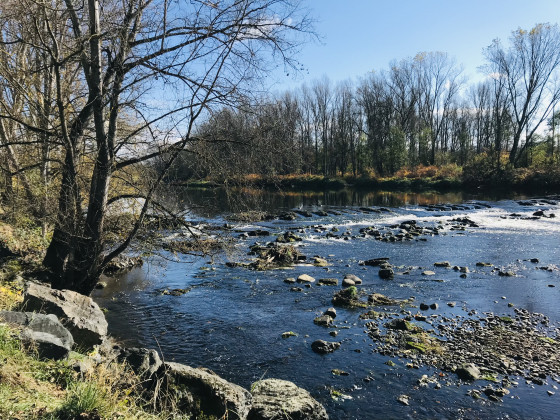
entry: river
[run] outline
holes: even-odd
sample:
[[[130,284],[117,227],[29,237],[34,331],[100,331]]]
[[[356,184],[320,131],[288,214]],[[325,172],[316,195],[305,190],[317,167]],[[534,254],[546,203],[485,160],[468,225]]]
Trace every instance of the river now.
[[[395,299],[414,298],[413,304],[403,309],[417,314],[419,302],[437,303],[439,308],[425,312],[428,317],[475,317],[487,312],[514,318],[517,307],[547,315],[552,325],[560,323],[560,204],[558,196],[535,200],[530,197],[473,196],[462,193],[420,193],[416,194],[345,191],[326,193],[279,193],[242,191],[229,195],[219,190],[196,190],[177,195],[176,202],[191,209],[188,217],[215,226],[231,225],[227,232],[213,232],[235,238],[234,246],[211,259],[162,253],[165,258],[151,257],[144,266],[108,281],[108,287],[94,292],[94,299],[107,310],[110,334],[130,345],[159,349],[165,360],[210,368],[224,378],[247,388],[261,378],[281,378],[297,383],[325,405],[331,419],[458,419],[483,418],[556,419],[560,408],[559,377],[548,377],[543,385],[527,384],[523,377],[500,401],[468,397],[467,391],[480,385],[459,382],[454,374],[426,366],[410,369],[407,358],[392,358],[375,352],[376,342],[368,336],[362,314],[365,310],[338,308],[334,327],[327,328],[314,324],[313,319],[332,306],[331,299],[339,287],[312,285],[296,293],[284,279],[306,273],[317,279],[328,277],[341,281],[345,274],[354,274],[364,281],[358,288],[364,293],[381,293]],[[248,247],[256,241],[263,243],[290,229],[304,240],[295,244],[309,258],[318,255],[328,260],[328,268],[303,265],[288,269],[260,271],[226,267],[226,261],[249,261]],[[238,209],[249,206],[276,213],[293,209],[329,212],[327,216],[297,217],[294,221],[233,222],[226,219],[232,207]],[[424,235],[409,241],[384,242],[358,232],[369,225],[383,231],[395,230],[404,220],[439,229],[438,235]],[[392,280],[380,279],[377,267],[360,265],[361,260],[387,257],[397,272]],[[310,349],[315,339],[341,342],[340,350],[319,356]],[[458,271],[433,266],[438,260],[470,268],[465,279]],[[466,217],[477,225],[454,230],[452,220]],[[242,231],[267,230],[271,235],[238,239]],[[437,385],[419,386],[421,375],[441,377]],[[188,293],[179,296],[161,295],[161,289],[188,289]],[[407,394],[410,405],[398,403],[396,397]],[[496,269],[475,266],[480,261],[490,262]],[[333,375],[332,369],[344,370],[348,376]],[[294,331],[298,336],[281,338],[285,331]],[[398,313],[401,307],[375,309]],[[377,212],[365,211],[363,207],[390,210]],[[421,275],[425,270],[435,271],[435,276]],[[499,272],[511,271],[515,276],[500,276]],[[542,210],[545,217],[532,216]]]

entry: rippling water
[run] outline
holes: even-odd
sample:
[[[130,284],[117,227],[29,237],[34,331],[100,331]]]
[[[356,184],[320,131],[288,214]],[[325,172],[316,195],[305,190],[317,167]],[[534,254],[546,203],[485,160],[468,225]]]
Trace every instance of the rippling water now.
[[[393,298],[415,297],[417,302],[439,303],[438,315],[466,315],[471,309],[512,316],[513,307],[546,314],[554,322],[560,322],[560,275],[558,271],[545,271],[537,267],[560,264],[560,205],[535,201],[526,206],[512,200],[479,199],[466,210],[429,211],[425,205],[444,203],[460,204],[475,198],[458,194],[443,195],[358,193],[346,191],[342,193],[295,195],[271,195],[258,200],[264,209],[334,210],[341,215],[302,217],[290,222],[278,221],[235,225],[238,230],[265,229],[276,235],[292,228],[300,230],[303,241],[297,244],[307,257],[318,255],[326,258],[330,265],[325,268],[306,266],[262,272],[226,267],[224,261],[247,259],[246,252],[255,239],[239,241],[233,250],[209,263],[208,259],[185,258],[186,263],[154,259],[142,267],[111,281],[106,289],[96,292],[95,299],[106,309],[111,333],[129,344],[160,349],[165,359],[210,368],[225,378],[246,387],[259,378],[274,377],[290,380],[308,390],[325,405],[332,419],[441,418],[556,418],[560,407],[560,394],[552,387],[559,385],[551,377],[545,386],[526,385],[522,377],[501,404],[464,395],[472,386],[458,386],[452,374],[452,386],[419,388],[416,381],[424,374],[439,373],[432,368],[406,369],[406,359],[396,359],[394,368],[385,364],[389,358],[373,352],[374,343],[365,332],[364,321],[358,319],[363,310],[337,309],[337,338],[329,337],[329,329],[315,325],[312,320],[331,305],[332,294],[340,287],[314,286],[299,293],[291,291],[284,279],[306,273],[316,278],[335,277],[341,281],[345,273],[353,273],[364,280],[361,289],[368,293],[378,292]],[[333,228],[356,235],[361,227],[373,225],[382,228],[410,219],[431,227],[465,215],[481,227],[458,231],[444,230],[444,234],[426,237],[427,241],[381,242],[369,237],[349,240],[325,238],[326,232]],[[409,275],[398,275],[391,281],[379,279],[376,267],[359,266],[359,260],[388,256],[393,266],[412,267]],[[341,349],[327,356],[311,352],[310,344],[317,339],[342,342]],[[456,271],[433,267],[433,263],[442,260],[470,268],[471,273],[463,280]],[[490,269],[474,267],[479,260],[516,272],[516,277],[501,277]],[[217,211],[197,214],[198,218],[222,225],[227,207]],[[181,296],[158,295],[157,289],[191,288],[190,292]],[[226,200],[218,191],[196,199],[224,204]],[[363,213],[360,206],[385,206],[390,213]],[[557,218],[529,219],[536,210],[558,214]],[[331,397],[330,389],[339,390],[350,398],[336,401]],[[395,401],[399,394],[410,395],[410,406],[404,406]],[[331,369],[346,370],[350,376],[332,376]],[[435,270],[436,276],[429,278],[421,275],[422,269]],[[293,330],[298,336],[283,340],[281,333]],[[449,300],[458,303],[453,309],[446,305]],[[531,258],[539,258],[539,264],[527,262]],[[275,240],[273,235],[258,241]],[[546,390],[557,392],[550,397]],[[511,219],[512,212],[521,216]]]

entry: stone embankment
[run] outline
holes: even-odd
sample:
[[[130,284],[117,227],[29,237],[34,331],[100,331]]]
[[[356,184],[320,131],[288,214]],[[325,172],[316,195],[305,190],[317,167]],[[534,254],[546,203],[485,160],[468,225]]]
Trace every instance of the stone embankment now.
[[[36,348],[41,358],[60,359],[67,357],[73,348],[84,353],[96,349],[97,355],[86,362],[77,362],[74,367],[78,372],[86,370],[93,363],[101,364],[114,362],[125,363],[143,380],[142,396],[148,400],[155,401],[162,407],[171,402],[184,413],[195,418],[202,414],[218,418],[258,420],[283,418],[320,420],[329,419],[325,409],[307,392],[291,382],[275,379],[264,379],[253,384],[250,391],[227,381],[208,369],[192,367],[177,363],[163,362],[157,351],[152,349],[124,348],[114,342],[107,334],[107,322],[101,309],[91,298],[68,290],[58,290],[33,282],[27,282],[21,312],[0,311],[0,322],[19,328],[22,342]]]

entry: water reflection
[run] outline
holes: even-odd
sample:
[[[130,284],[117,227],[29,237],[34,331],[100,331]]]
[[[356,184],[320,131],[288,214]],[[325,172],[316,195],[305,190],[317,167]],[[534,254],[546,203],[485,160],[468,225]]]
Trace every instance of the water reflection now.
[[[495,200],[495,196],[485,196],[464,192],[449,192],[445,193],[431,192],[401,192],[356,190],[348,188],[336,191],[273,191],[250,188],[236,188],[228,190],[221,188],[206,189],[202,188],[182,188],[173,197],[184,209],[188,209],[195,215],[205,217],[213,217],[227,213],[254,210],[258,211],[271,212],[308,207],[319,207],[324,206],[337,207],[360,206],[376,206],[397,207],[448,203],[455,204],[474,199],[481,200]]]

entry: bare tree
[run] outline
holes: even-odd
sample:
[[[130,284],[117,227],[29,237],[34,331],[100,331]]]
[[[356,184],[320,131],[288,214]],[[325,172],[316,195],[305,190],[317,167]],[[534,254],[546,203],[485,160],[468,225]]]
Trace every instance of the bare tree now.
[[[557,25],[539,24],[529,31],[519,29],[513,32],[510,40],[511,44],[509,48],[505,50],[499,40],[495,40],[485,51],[489,72],[497,78],[503,78],[509,99],[515,123],[515,127],[509,159],[513,165],[518,166],[525,150],[529,146],[534,135],[543,122],[549,117],[553,108],[560,100],[559,68],[560,62],[560,32]]]
[[[438,143],[442,138],[446,121],[445,116],[450,109],[463,81],[460,76],[463,70],[445,53],[439,52],[418,53],[414,58],[414,70],[417,82],[418,106],[418,114],[425,126],[429,131],[431,147],[430,164],[435,164],[435,159]]]
[[[57,217],[51,242],[43,263],[52,273],[52,287],[70,289],[89,294],[105,266],[126,249],[142,224],[159,185],[173,161],[190,142],[196,141],[194,130],[196,121],[214,105],[228,103],[241,95],[276,63],[290,67],[296,64],[293,58],[298,49],[300,34],[309,30],[309,22],[297,0],[222,0],[216,3],[196,0],[86,0],[77,4],[75,0],[43,1],[22,0],[21,4],[30,12],[29,34],[1,40],[3,46],[18,45],[46,54],[52,65],[55,107],[52,111],[56,121],[51,121],[47,130],[10,115],[2,115],[2,121],[11,120],[31,131],[45,132],[53,144],[61,144],[60,183]],[[109,206],[132,197],[141,199],[142,206],[135,225],[123,241],[107,251],[104,245],[104,224]],[[159,156],[165,157],[158,179],[132,186],[133,191],[120,196],[111,190],[117,175]],[[70,29],[64,37],[57,36],[61,25]],[[69,92],[64,88],[73,79],[73,89]]]
[[[411,163],[416,163],[417,157],[416,131],[417,127],[417,114],[416,110],[418,98],[417,86],[415,82],[414,67],[413,61],[405,59],[398,62],[392,62],[387,76],[386,77],[390,92],[393,98],[392,103],[394,107],[395,119],[395,123],[397,127],[404,135],[408,145],[408,161]]]

